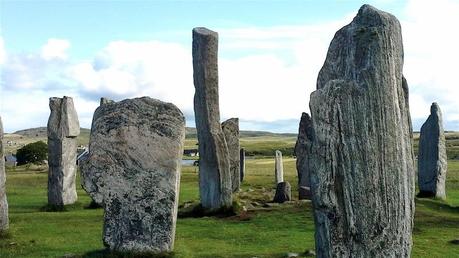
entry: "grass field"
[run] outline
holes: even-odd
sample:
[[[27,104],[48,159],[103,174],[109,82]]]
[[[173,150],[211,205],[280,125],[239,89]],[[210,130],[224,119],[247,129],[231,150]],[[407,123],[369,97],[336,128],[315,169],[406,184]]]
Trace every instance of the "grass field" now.
[[[248,212],[225,218],[208,217],[198,218],[178,218],[174,257],[285,257],[287,252],[303,252],[314,248],[314,227],[310,203],[297,201],[287,204],[264,208],[262,204],[271,200],[274,194],[273,170],[275,161],[270,158],[247,160],[247,177],[238,196],[240,203],[248,208]],[[103,257],[102,233],[103,209],[86,209],[91,200],[80,187],[78,188],[79,200],[77,204],[70,206],[63,212],[44,212],[43,208],[47,202],[46,191],[47,173],[38,167],[33,170],[21,168],[7,172],[7,190],[10,209],[10,227],[9,234],[0,238],[0,257],[63,257]],[[448,198],[445,202],[436,200],[416,200],[416,215],[415,219],[413,257],[459,257],[459,245],[449,244],[450,240],[459,238],[459,161],[449,161],[447,185]],[[198,200],[197,174],[194,167],[184,167],[182,171],[180,198],[180,204]],[[287,157],[284,161],[285,179],[292,183],[294,199],[297,198],[295,160]]]

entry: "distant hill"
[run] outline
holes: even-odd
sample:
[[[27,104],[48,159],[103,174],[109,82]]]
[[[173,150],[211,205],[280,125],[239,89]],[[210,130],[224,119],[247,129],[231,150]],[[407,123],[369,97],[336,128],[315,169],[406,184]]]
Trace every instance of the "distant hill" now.
[[[12,134],[15,134],[27,137],[35,137],[42,138],[47,137],[47,127],[36,127],[38,128],[33,128],[21,130],[15,132]]]
[[[296,137],[298,135],[294,133],[275,133],[264,131],[257,131],[241,130],[240,132],[240,136],[241,138],[252,137],[272,136],[292,137]],[[193,138],[197,138],[197,133],[196,128],[188,127],[186,127],[186,138],[189,139]]]
[[[250,137],[273,136],[297,137],[297,134],[291,133],[275,133],[264,131],[258,131],[240,130],[240,137]],[[36,127],[38,128],[33,128],[20,130],[13,133],[19,135],[32,138],[47,138],[47,127]],[[186,138],[197,138],[197,133],[196,128],[186,127]],[[89,139],[90,129],[84,128],[80,128],[80,137]]]
[[[18,135],[29,138],[36,138],[37,140],[43,138],[47,138],[47,127],[36,127],[38,128],[33,128],[20,130],[13,133],[13,135]],[[84,128],[80,128],[80,134],[78,137],[78,144],[81,145],[88,145],[90,132],[90,129]]]
[[[290,133],[275,133],[263,131],[253,131],[244,130],[240,131],[240,138],[271,136],[276,137],[276,136],[281,137],[296,137],[298,134]],[[32,128],[20,130],[13,133],[13,134],[18,135],[29,138],[47,138],[47,127],[38,127],[36,128]],[[80,128],[80,134],[78,137],[78,141],[80,145],[88,145],[90,132],[90,129],[84,128]],[[192,139],[197,138],[197,133],[196,128],[186,127],[186,139]]]
[[[288,155],[293,155],[293,146],[295,145],[297,134],[291,133],[275,133],[263,131],[253,131],[241,130],[240,137],[241,146],[245,147],[248,154],[253,155],[270,156],[275,150],[279,150]],[[47,128],[44,127],[26,129],[17,131],[11,134],[4,134],[4,145],[6,153],[15,153],[17,149],[29,143],[41,140],[47,142]],[[447,155],[449,159],[459,159],[459,132],[446,131],[445,134],[447,149]],[[185,148],[191,149],[196,148],[197,138],[196,128],[186,127],[186,134]],[[81,128],[78,138],[78,144],[87,146],[89,142],[90,129],[85,128]],[[414,140],[415,154],[417,153],[419,138],[419,133],[415,132],[413,136]]]

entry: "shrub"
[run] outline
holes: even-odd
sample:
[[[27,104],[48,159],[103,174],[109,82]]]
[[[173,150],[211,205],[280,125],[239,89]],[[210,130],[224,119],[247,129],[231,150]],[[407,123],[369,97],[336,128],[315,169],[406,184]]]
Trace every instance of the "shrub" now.
[[[18,165],[22,165],[30,163],[41,163],[45,160],[47,160],[48,148],[47,144],[42,141],[38,141],[33,143],[28,144],[21,148],[17,150],[16,156],[18,164]]]

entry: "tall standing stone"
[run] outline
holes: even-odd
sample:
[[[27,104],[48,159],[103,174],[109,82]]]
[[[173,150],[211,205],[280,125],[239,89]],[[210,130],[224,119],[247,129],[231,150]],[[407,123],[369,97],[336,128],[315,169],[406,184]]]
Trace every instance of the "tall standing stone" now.
[[[310,152],[312,137],[313,139],[313,128],[311,119],[309,114],[303,112],[300,120],[298,136],[297,141],[295,146],[296,164],[297,171],[298,177],[298,183],[299,199],[310,199],[310,187],[308,165],[309,161],[308,159],[309,157],[308,152]]]
[[[244,182],[243,181],[245,174],[245,169],[246,171],[245,164],[245,150],[246,149],[242,148],[240,150],[240,182]]]
[[[201,204],[206,209],[210,211],[214,211],[231,207],[232,203],[232,185],[230,167],[230,163],[227,144],[220,123],[219,99],[218,90],[218,33],[204,28],[193,28],[193,41],[192,46],[195,94],[194,97],[194,103],[195,119],[198,137],[200,158],[199,163],[199,183]]]
[[[112,250],[120,251],[147,252],[159,253],[173,251],[179,191],[181,161],[185,134],[185,120],[183,114],[175,105],[146,97],[142,98],[129,99],[118,102],[107,102],[98,107],[94,114],[91,130],[89,150],[88,154],[80,163],[83,187],[93,199],[104,207],[104,221],[103,238],[104,244]]]
[[[8,209],[8,205],[6,193],[6,183],[5,162],[4,158],[3,137],[3,127],[1,117],[0,118],[0,232],[7,230],[9,228]]]
[[[408,102],[408,86],[402,74],[403,60],[403,52],[401,28],[397,19],[392,15],[367,5],[363,5],[351,23],[338,31],[331,42],[325,62],[319,74],[317,82],[317,90],[311,94],[310,107],[314,132],[309,167],[316,229],[315,234],[317,257],[410,257],[414,209],[414,164],[412,144],[412,130]]]
[[[430,111],[431,113],[426,121],[421,128],[419,144],[418,167],[418,183],[420,191],[419,196],[422,197],[435,197],[445,199],[446,197],[445,183],[447,170],[447,160],[445,140],[441,110],[437,103],[432,103]]]
[[[80,132],[80,127],[77,114],[71,97],[64,96],[63,98],[53,97],[49,99],[49,105],[51,112],[48,122],[47,128],[48,140],[48,163],[49,167],[48,180],[48,204],[61,206],[74,203],[77,199],[77,195],[75,183],[76,176],[77,138]]]
[[[282,152],[278,150],[276,150],[275,153],[275,175],[276,185],[284,181],[283,172],[283,165]]]
[[[229,157],[231,177],[232,183],[232,191],[235,192],[239,191],[241,179],[240,178],[240,154],[239,131],[239,118],[230,118],[222,123],[222,128],[225,138],[227,144]]]

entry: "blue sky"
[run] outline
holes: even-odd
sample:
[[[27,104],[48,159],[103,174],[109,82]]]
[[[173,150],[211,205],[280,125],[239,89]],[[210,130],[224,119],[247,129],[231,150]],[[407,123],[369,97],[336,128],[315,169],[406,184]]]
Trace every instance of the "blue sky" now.
[[[317,74],[324,60],[328,45],[337,30],[351,21],[360,6],[366,2],[397,16],[402,24],[405,49],[405,72],[410,88],[410,102],[414,128],[418,129],[427,117],[431,101],[438,101],[444,113],[446,129],[459,131],[459,104],[454,97],[458,95],[453,68],[459,56],[457,48],[459,37],[450,32],[456,31],[459,24],[459,0],[426,1],[422,0],[402,1],[383,0],[373,1],[141,1],[10,1],[0,0],[0,58],[1,80],[0,112],[6,132],[32,127],[46,125],[49,114],[48,97],[67,95],[74,97],[82,126],[89,127],[99,97],[106,96],[117,100],[146,95],[176,104],[187,115],[187,125],[194,126],[192,102],[194,90],[192,79],[191,50],[191,31],[193,27],[204,26],[219,32],[219,58],[221,118],[240,117],[242,129],[265,130],[280,132],[296,132],[301,112],[308,111],[309,94],[314,90]]]
[[[365,1],[233,1],[79,1],[7,1],[3,0],[1,5],[2,11],[2,32],[4,39],[8,41],[5,49],[9,52],[16,53],[37,51],[50,38],[61,38],[69,40],[73,46],[68,53],[74,58],[89,58],[108,43],[115,40],[142,41],[153,39],[184,43],[190,43],[190,28],[201,26],[212,28],[234,28],[258,26],[265,27],[284,25],[299,25],[324,22],[356,11]],[[402,1],[385,4],[386,10],[396,13]]]

